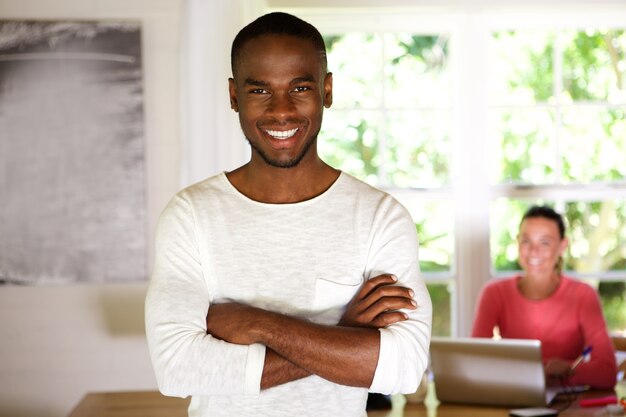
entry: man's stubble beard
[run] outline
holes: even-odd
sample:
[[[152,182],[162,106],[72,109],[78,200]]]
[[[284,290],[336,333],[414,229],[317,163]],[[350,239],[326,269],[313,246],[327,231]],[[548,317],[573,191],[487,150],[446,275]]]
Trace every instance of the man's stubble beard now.
[[[296,157],[286,161],[278,161],[270,158],[260,147],[256,145],[246,137],[246,139],[250,145],[253,152],[257,152],[265,162],[269,165],[273,167],[279,168],[283,168],[287,169],[296,167],[302,160],[310,150],[313,145],[317,139],[317,133],[307,142],[302,150]]]

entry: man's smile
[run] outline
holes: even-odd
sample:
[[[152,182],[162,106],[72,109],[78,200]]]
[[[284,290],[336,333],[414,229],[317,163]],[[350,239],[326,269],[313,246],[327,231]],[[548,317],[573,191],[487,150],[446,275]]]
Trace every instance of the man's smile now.
[[[288,139],[294,135],[298,130],[298,128],[288,130],[284,131],[270,130],[266,130],[266,133],[271,136],[275,139],[282,140]]]

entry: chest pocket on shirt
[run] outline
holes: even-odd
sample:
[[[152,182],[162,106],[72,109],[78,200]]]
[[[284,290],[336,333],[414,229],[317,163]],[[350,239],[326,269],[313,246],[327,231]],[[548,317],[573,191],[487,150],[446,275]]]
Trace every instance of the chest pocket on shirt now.
[[[314,299],[313,306],[313,310],[320,311],[331,309],[342,309],[346,306],[361,287],[362,281],[362,277],[329,277],[316,278]]]

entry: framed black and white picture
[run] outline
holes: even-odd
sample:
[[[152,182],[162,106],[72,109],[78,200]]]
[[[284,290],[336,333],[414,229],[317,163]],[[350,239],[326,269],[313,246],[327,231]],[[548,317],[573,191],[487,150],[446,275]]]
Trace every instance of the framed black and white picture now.
[[[141,32],[139,23],[108,21],[96,22],[74,21],[0,21],[0,283],[34,285],[85,282],[122,282],[146,279],[144,144]]]

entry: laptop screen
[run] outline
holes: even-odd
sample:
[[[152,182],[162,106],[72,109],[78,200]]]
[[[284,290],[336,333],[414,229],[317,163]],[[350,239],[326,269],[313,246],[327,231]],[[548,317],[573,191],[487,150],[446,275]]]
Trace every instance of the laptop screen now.
[[[430,350],[431,360],[431,368],[433,372],[436,392],[438,399],[443,402],[512,406],[526,406],[547,405],[555,394],[547,394],[541,352],[541,344],[539,340],[475,338],[444,338],[432,337]]]

